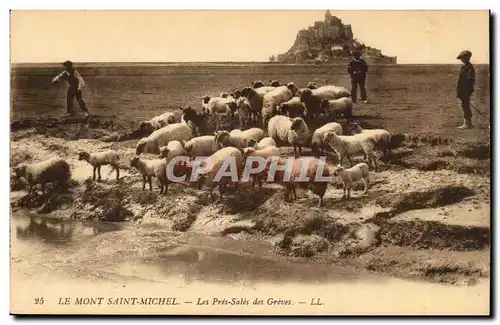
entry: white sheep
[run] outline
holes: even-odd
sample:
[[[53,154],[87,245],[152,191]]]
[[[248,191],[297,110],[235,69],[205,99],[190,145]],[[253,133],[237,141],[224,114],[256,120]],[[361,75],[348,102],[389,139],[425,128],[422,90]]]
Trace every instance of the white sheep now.
[[[69,164],[63,158],[51,158],[44,161],[28,164],[26,163],[22,163],[15,167],[14,171],[17,178],[23,177],[29,184],[29,195],[37,184],[40,184],[44,193],[45,189],[45,185],[48,183],[58,183],[63,189],[71,178],[71,172]]]
[[[307,88],[302,90],[300,97],[301,102],[303,102],[306,109],[306,114],[309,119],[320,114],[324,112],[321,105],[324,100],[336,99],[344,97],[350,97],[350,92],[346,88],[338,86],[331,85],[327,85],[315,89],[311,89]]]
[[[216,143],[214,135],[208,135],[196,137],[184,143],[184,147],[189,156],[210,156],[215,152],[220,149],[220,145]]]
[[[169,161],[175,157],[180,156],[186,155],[186,151],[181,142],[177,141],[178,140],[173,140],[168,143],[167,146],[160,147],[160,151],[159,156],[163,158],[165,158]]]
[[[323,100],[321,106],[321,107],[329,116],[333,118],[337,118],[341,113],[345,117],[351,117],[354,105],[352,99],[347,97],[343,97],[338,99]]]
[[[342,165],[344,159],[346,156],[352,167],[352,162],[350,157],[363,155],[365,159],[373,163],[376,170],[378,167],[376,158],[373,152],[375,145],[374,140],[359,134],[350,136],[344,135],[338,135],[334,132],[328,131],[324,133],[323,138],[324,143],[328,145],[337,153],[339,160],[339,164]]]
[[[257,149],[250,147],[244,148],[243,156],[245,160],[250,156],[255,156],[260,157],[266,159],[270,157],[279,157],[280,153],[279,149],[275,146],[268,146],[262,149]],[[264,175],[261,173],[251,175],[253,179],[252,185],[254,186],[258,181],[260,187],[262,187],[262,179]],[[256,168],[257,166],[255,161],[251,167]]]
[[[239,123],[240,127],[244,127],[250,123],[251,114],[251,106],[249,100],[245,97],[240,97],[236,100],[237,102],[237,112],[239,120]]]
[[[234,130],[230,131],[230,135],[232,136],[236,136],[236,135],[241,133],[243,131],[240,129],[232,129]]]
[[[359,163],[348,169],[344,169],[340,164],[334,168],[334,175],[338,176],[342,179],[343,183],[343,194],[342,198],[351,198],[351,189],[354,182],[361,180],[363,180],[364,186],[363,195],[367,193],[369,186],[369,166],[365,163]]]
[[[139,128],[142,130],[146,130],[149,132],[159,129],[169,124],[172,124],[176,122],[174,114],[170,112],[166,112],[166,113],[154,117],[148,121],[145,121],[141,122]]]
[[[276,142],[270,137],[266,137],[259,141],[255,140],[257,139],[251,138],[247,141],[247,147],[251,147],[257,149],[262,149],[269,146],[276,146]]]
[[[142,176],[143,184],[142,190],[145,190],[146,180],[149,184],[149,188],[152,192],[152,177],[156,177],[160,184],[160,194],[162,194],[166,185],[167,180],[166,177],[166,173],[167,161],[163,158],[159,159],[145,160],[137,156],[132,159],[130,165],[138,170]]]
[[[293,146],[295,155],[297,158],[297,148],[299,155],[302,155],[301,147],[306,145],[309,134],[309,130],[306,123],[303,119],[299,117],[292,119],[285,116],[278,115],[273,117],[269,120],[268,127],[268,133],[271,138],[277,143],[286,143]]]
[[[159,148],[167,145],[171,141],[176,140],[180,142],[190,140],[193,136],[193,131],[189,124],[185,123],[173,123],[175,124],[170,124],[162,128],[151,133],[148,137],[140,139],[136,147],[136,155],[143,153],[159,154]]]
[[[235,137],[231,136],[229,132],[225,131],[218,131],[216,132],[215,133],[215,142],[223,148],[226,147],[233,147],[238,149],[242,154],[243,152],[243,148],[247,147],[246,146],[246,140],[242,139],[243,138]]]
[[[249,129],[238,132],[236,132],[236,130],[231,131],[230,135],[237,138],[244,140],[246,142],[250,140],[250,139],[254,139],[258,141],[262,140],[265,136],[265,132],[262,129],[254,127]]]
[[[264,86],[259,88],[245,87],[241,92],[241,96],[247,98],[249,102],[250,106],[250,114],[251,119],[256,120],[260,119],[262,109],[263,97],[265,94],[275,89],[275,87],[268,86]]]
[[[227,96],[229,97],[213,97],[211,98],[207,96],[203,98],[205,102],[207,97],[209,98],[207,103],[205,104],[209,114],[216,115],[229,116],[233,116],[237,109],[237,105],[236,101],[233,97]]]
[[[287,101],[291,99],[295,95],[298,90],[297,86],[291,82],[284,86],[280,86],[264,94],[262,102],[262,110],[261,112],[263,124],[266,125],[271,117],[277,114],[278,105]]]
[[[339,123],[335,122],[331,122],[326,124],[319,128],[314,131],[312,135],[311,144],[312,151],[318,155],[322,155],[326,146],[323,141],[323,136],[325,132],[330,131],[334,132],[338,135],[342,135],[343,131],[342,127]]]
[[[354,134],[361,134],[371,138],[375,141],[376,148],[381,148],[386,155],[391,153],[390,145],[391,141],[391,133],[384,129],[363,129],[360,125],[356,123],[352,123],[350,126],[351,130]]]
[[[102,180],[101,179],[101,166],[106,165],[110,165],[116,172],[116,179],[119,180],[119,156],[117,152],[113,150],[108,150],[106,151],[91,153],[84,151],[79,152],[78,160],[80,161],[84,160],[93,166],[93,180],[97,179],[96,178],[96,169],[98,173],[98,181]]]

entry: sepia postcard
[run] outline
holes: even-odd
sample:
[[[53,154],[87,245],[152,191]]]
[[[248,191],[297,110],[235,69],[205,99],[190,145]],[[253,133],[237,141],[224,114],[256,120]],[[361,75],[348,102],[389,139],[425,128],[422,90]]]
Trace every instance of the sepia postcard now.
[[[245,315],[490,315],[491,183],[490,14],[489,10],[391,11],[325,10],[194,10],[104,11],[12,10],[10,14],[10,314]]]

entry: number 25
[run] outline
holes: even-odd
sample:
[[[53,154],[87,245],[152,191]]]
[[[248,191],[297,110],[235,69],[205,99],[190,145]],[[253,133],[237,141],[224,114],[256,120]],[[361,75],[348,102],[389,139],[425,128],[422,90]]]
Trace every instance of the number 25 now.
[[[41,305],[44,304],[44,300],[41,296],[40,298],[35,298],[35,304]]]

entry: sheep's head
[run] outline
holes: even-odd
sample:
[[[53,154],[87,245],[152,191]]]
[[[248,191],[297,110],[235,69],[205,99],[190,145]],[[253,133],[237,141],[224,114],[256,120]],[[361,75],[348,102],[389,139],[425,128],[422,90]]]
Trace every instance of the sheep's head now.
[[[305,122],[302,118],[298,117],[292,119],[292,124],[290,128],[292,130],[296,130],[300,129]]]
[[[215,142],[218,143],[225,144],[225,143],[230,136],[229,132],[227,131],[218,131],[216,132],[215,133]]]
[[[250,147],[254,148],[256,146],[257,142],[257,140],[253,138],[249,138],[251,139],[248,139],[247,144],[248,147]]]
[[[241,96],[248,98],[249,98],[253,95],[251,94],[255,94],[255,90],[251,87],[245,87],[241,92]]]
[[[255,89],[265,86],[264,82],[260,80],[256,80],[256,81],[251,83],[252,87]]]
[[[351,123],[350,126],[351,131],[356,134],[359,133],[361,133],[363,131],[360,125],[356,123]]]
[[[294,95],[297,93],[298,89],[298,88],[295,84],[294,82],[289,82],[287,85],[287,87],[292,93]]]
[[[142,121],[139,126],[139,130],[144,131],[151,132],[153,129],[153,127],[150,121]]]
[[[147,140],[144,138],[140,140],[139,141],[136,146],[136,154],[137,156],[144,152],[145,146],[146,148]]]
[[[242,95],[242,94],[240,90],[236,90],[235,92],[230,95],[236,99],[240,98]]]
[[[14,168],[14,171],[17,178],[24,177],[25,175],[26,170],[27,166],[25,163],[22,163],[20,164]]]
[[[302,90],[300,98],[301,102],[305,102],[306,101],[310,98],[311,98],[312,94],[312,90],[307,88]]]
[[[165,147],[161,147],[159,151],[161,152],[158,155],[159,158],[167,158],[170,152],[170,149],[168,147],[164,146]]]
[[[229,97],[229,93],[225,92],[222,92],[220,95],[221,98],[228,98]]]
[[[211,98],[210,96],[206,96],[202,97],[202,103],[204,104],[208,104],[208,103]]]
[[[138,168],[138,163],[140,158],[137,156],[136,156],[132,158],[131,161],[130,165],[131,167],[135,167]]]
[[[333,168],[333,174],[336,176],[338,176],[342,174],[345,170],[342,165],[339,164]]]
[[[270,80],[270,86],[277,87],[281,86],[281,82],[278,80]]]
[[[323,141],[327,143],[331,143],[334,142],[337,137],[337,136],[336,132],[332,131],[328,131],[323,134]]]
[[[307,88],[310,89],[316,89],[318,88],[315,82],[310,82],[307,84]]]
[[[78,159],[79,161],[83,160],[88,161],[90,158],[90,154],[84,151],[80,152],[79,151]]]

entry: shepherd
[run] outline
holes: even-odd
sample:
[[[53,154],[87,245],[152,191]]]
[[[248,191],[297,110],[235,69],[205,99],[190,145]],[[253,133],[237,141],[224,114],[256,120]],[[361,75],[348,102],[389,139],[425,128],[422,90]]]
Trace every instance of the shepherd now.
[[[360,58],[361,54],[359,51],[353,51],[352,55],[354,59],[349,63],[347,70],[351,77],[351,95],[353,103],[356,103],[357,97],[357,88],[359,84],[362,102],[367,103],[367,97],[365,85],[367,70],[368,72],[368,65],[364,60]]]
[[[82,90],[86,84],[78,71],[73,68],[73,63],[68,60],[62,63],[64,70],[60,74],[53,78],[52,83],[56,83],[61,79],[68,81],[69,86],[67,90],[67,102],[66,104],[67,112],[64,116],[66,117],[74,114],[73,109],[73,102],[76,97],[76,99],[80,108],[84,113],[84,116],[89,116],[88,110],[84,101],[82,97]]]
[[[472,112],[470,106],[470,101],[473,91],[474,93],[475,77],[475,70],[473,66],[470,62],[470,59],[472,55],[471,51],[465,50],[460,53],[457,57],[463,64],[460,69],[459,76],[457,84],[457,98],[460,99],[463,112],[464,124],[458,127],[459,129],[472,128]]]

